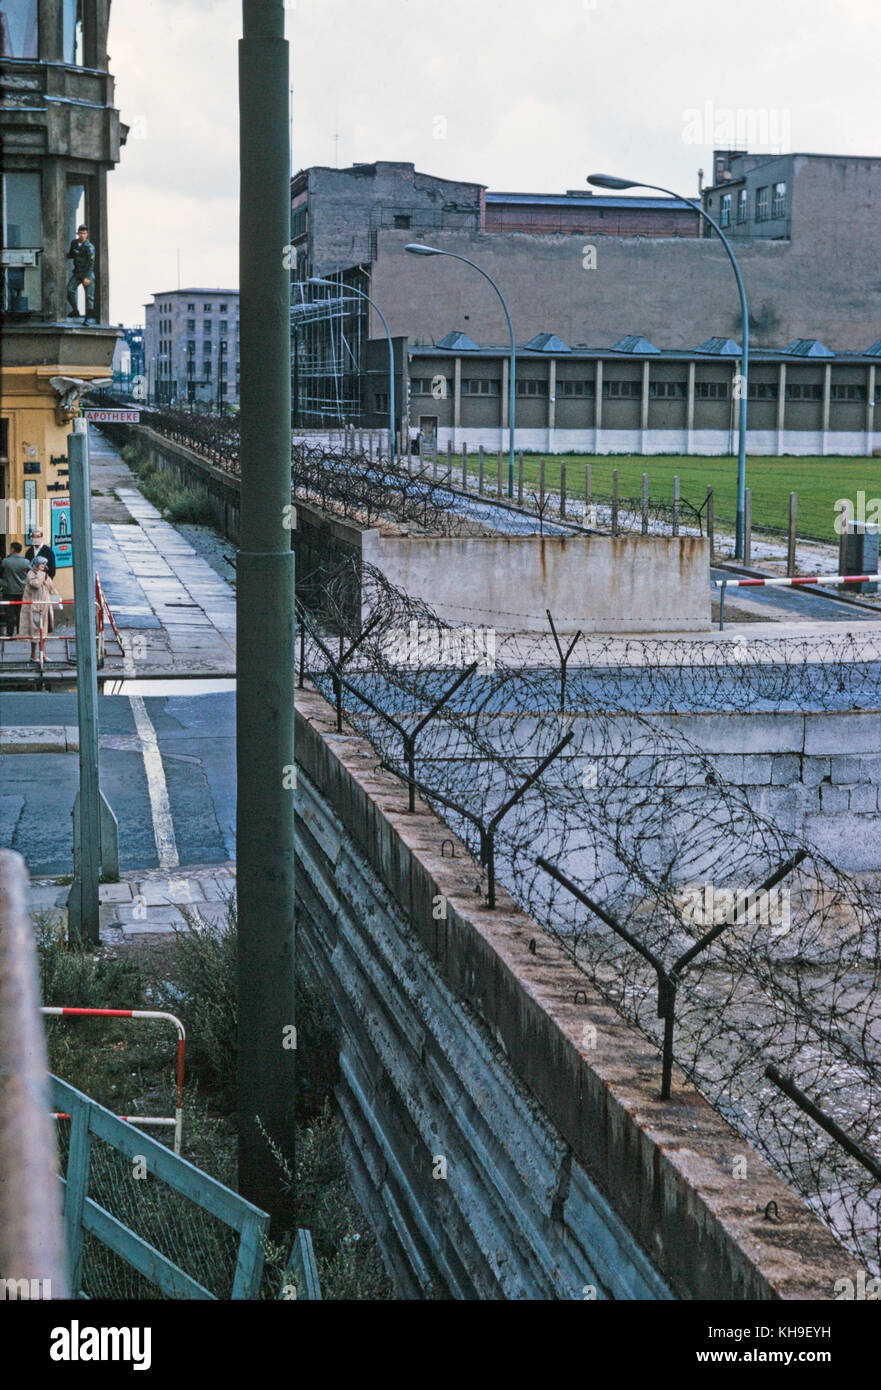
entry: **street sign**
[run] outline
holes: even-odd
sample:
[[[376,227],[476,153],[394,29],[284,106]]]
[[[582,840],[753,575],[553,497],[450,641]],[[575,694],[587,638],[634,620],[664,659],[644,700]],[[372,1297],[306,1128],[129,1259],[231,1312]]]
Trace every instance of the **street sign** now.
[[[135,424],[140,423],[140,414],[139,410],[88,408],[81,413],[87,420],[94,423],[130,423]]]

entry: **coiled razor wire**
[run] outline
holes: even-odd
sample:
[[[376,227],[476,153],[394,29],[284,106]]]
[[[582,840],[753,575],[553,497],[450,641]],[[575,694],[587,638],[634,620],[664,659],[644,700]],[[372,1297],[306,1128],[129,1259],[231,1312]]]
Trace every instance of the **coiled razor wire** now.
[[[677,1065],[704,1095],[806,1200],[870,1271],[881,1272],[878,1178],[764,1075],[769,1062],[785,1074],[867,1154],[881,1155],[881,894],[778,824],[742,789],[725,782],[714,763],[681,729],[644,711],[682,708],[682,671],[662,659],[662,643],[578,639],[565,664],[550,665],[555,643],[539,634],[490,653],[487,634],[443,622],[428,606],[391,585],[378,570],[354,561],[341,564],[301,611],[300,673],[337,708],[339,720],[369,739],[381,763],[402,778],[401,810],[408,809],[412,789],[457,832],[482,867],[474,897],[491,903],[497,880],[550,935],[616,1008],[662,1049],[667,1033]],[[776,644],[773,664],[728,644],[697,644],[709,668],[693,665],[700,702],[756,708],[743,691],[757,673],[765,702],[774,708],[839,701],[865,680],[846,667],[852,639],[837,639],[838,668],[827,672],[804,643]],[[638,654],[638,691],[620,665],[620,650]],[[777,876],[777,885],[758,897],[753,890]]]

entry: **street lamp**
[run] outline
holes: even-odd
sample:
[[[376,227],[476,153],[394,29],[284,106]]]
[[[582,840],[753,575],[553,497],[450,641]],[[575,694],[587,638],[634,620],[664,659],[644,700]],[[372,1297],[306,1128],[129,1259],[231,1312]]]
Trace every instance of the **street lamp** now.
[[[490,284],[498,296],[506,318],[510,339],[509,408],[509,452],[508,475],[508,496],[513,499],[514,489],[515,394],[515,381],[516,349],[512,321],[504,298],[498,286],[489,274],[475,263],[462,255],[417,243],[410,243],[405,246],[405,251],[411,254],[422,256],[446,256],[463,262],[478,271]]]
[[[226,340],[220,337],[218,352],[218,387],[217,392],[218,410],[218,414],[222,416],[224,412],[224,405],[223,396],[225,388],[224,373],[224,357],[226,349]]]
[[[315,276],[307,278],[306,283],[313,286],[350,291],[370,304],[376,311],[382,322],[387,338],[389,353],[389,455],[390,464],[394,467],[394,453],[396,426],[395,417],[394,364],[393,342],[387,322],[377,303],[367,294],[353,286],[340,284]]]
[[[740,298],[742,321],[742,340],[739,427],[735,551],[735,558],[744,559],[744,545],[746,468],[746,450],[749,334],[747,301],[741,273],[731,245],[718,223],[696,202],[660,186],[603,174],[594,174],[587,177],[587,182],[598,187],[616,190],[635,188],[644,188],[663,193],[688,204],[713,227],[721,241],[734,271]]]

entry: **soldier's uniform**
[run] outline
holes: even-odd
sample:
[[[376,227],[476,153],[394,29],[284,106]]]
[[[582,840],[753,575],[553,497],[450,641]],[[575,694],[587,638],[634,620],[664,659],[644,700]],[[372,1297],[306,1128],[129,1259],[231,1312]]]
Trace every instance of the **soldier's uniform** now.
[[[67,297],[70,308],[69,317],[79,317],[77,298],[77,289],[84,279],[89,279],[89,284],[85,286],[86,304],[86,318],[94,318],[95,300],[95,278],[94,274],[95,256],[95,248],[89,239],[82,241],[76,238],[71,242],[67,257],[73,261],[72,273],[67,286]]]

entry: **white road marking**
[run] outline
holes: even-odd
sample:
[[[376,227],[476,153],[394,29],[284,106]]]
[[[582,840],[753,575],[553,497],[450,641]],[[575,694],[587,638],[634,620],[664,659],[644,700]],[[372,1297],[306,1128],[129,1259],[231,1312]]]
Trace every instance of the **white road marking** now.
[[[129,699],[140,744],[146,773],[153,825],[154,838],[161,869],[178,868],[180,861],[174,831],[168,792],[157,735],[147,712],[143,696],[129,695]]]

